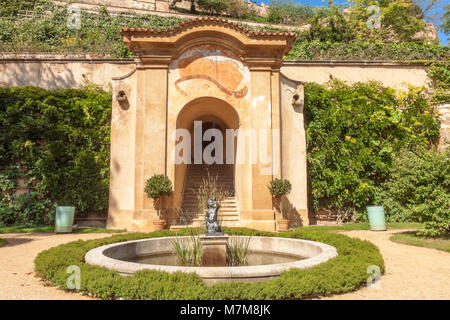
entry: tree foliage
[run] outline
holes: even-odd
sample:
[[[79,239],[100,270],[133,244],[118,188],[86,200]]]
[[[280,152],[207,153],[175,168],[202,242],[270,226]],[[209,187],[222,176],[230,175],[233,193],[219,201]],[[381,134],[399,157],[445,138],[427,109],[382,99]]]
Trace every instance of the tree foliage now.
[[[311,27],[307,35],[309,40],[327,41],[336,42],[347,42],[353,38],[354,34],[350,27],[349,23],[342,10],[343,6],[330,2],[327,6],[323,6],[317,9],[314,16],[311,21]]]
[[[313,17],[314,13],[313,7],[309,5],[304,5],[298,2],[293,1],[281,0],[272,0],[270,3],[270,8],[269,12],[268,21],[272,23],[279,23],[295,25],[300,25],[306,23]]]
[[[286,179],[281,179],[277,178],[275,179],[270,181],[268,187],[270,194],[274,197],[279,197],[284,196],[290,193],[292,187],[290,181]]]
[[[440,151],[434,148],[427,150],[422,148],[413,151],[402,151],[394,160],[389,179],[383,185],[380,190],[382,202],[385,207],[388,221],[414,221],[425,222],[425,229],[419,233],[420,235],[431,236],[439,236],[450,233],[450,148],[446,150]]]
[[[48,0],[0,0],[0,17],[10,16],[11,17],[16,16],[20,13],[24,12],[26,10],[33,10],[38,7],[43,8],[41,9],[48,8],[52,5]]]
[[[164,175],[154,175],[146,181],[145,191],[148,197],[154,199],[152,200],[157,200],[161,197],[166,195],[169,196],[172,194],[172,183],[168,177]]]
[[[425,27],[426,24],[423,19],[423,15],[420,8],[412,0],[402,0],[398,1],[388,0],[381,1],[373,0],[353,0],[351,8],[347,8],[332,1],[329,1],[327,6],[323,6],[317,9],[311,21],[311,30],[308,34],[308,40],[318,39],[322,41],[344,42],[355,41],[361,41],[369,39],[373,41],[395,42],[414,41],[414,35]],[[379,25],[371,24],[370,21],[374,21],[379,18]],[[376,6],[379,11],[375,10],[371,10],[370,6]]]
[[[448,38],[447,38],[449,41],[450,37],[450,4],[445,7],[445,13],[443,14],[442,23],[440,26],[441,30],[446,34]]]

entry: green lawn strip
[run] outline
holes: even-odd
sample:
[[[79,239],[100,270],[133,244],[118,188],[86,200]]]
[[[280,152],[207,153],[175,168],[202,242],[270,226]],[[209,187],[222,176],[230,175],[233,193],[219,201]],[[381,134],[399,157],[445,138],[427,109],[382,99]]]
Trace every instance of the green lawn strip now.
[[[406,232],[402,233],[396,234],[390,237],[390,240],[399,243],[423,247],[432,248],[445,251],[450,253],[450,234],[445,236],[433,238],[429,238],[421,237],[417,236],[415,232]]]
[[[7,244],[7,240],[3,239],[0,239],[0,247]]]
[[[280,277],[266,282],[251,283],[231,282],[208,286],[196,274],[170,273],[146,270],[138,272],[131,276],[123,277],[116,272],[105,268],[84,263],[84,256],[89,250],[107,244],[141,239],[180,235],[187,235],[192,231],[186,230],[173,231],[163,230],[147,234],[141,233],[132,233],[116,235],[107,238],[67,243],[41,252],[35,259],[35,269],[39,276],[52,285],[67,290],[68,266],[77,265],[81,272],[81,286],[78,291],[84,294],[90,294],[103,299],[149,299],[156,300],[165,299],[172,300],[179,299],[198,300],[287,299],[299,299],[307,297],[337,294],[356,290],[365,285],[368,277],[367,268],[372,265],[379,266],[384,273],[384,262],[378,248],[370,242],[351,238],[344,235],[320,231],[298,230],[294,232],[272,233],[240,228],[232,229],[224,228],[224,232],[231,235],[264,236],[295,238],[323,242],[335,247],[339,255],[329,261],[305,270],[293,269],[282,273]]]
[[[0,234],[3,233],[26,233],[35,232],[33,233],[42,232],[54,232],[54,227],[52,226],[29,227],[24,226],[12,226],[8,227],[4,227],[0,228]]]
[[[348,223],[348,224],[333,226],[305,226],[298,229],[315,230],[325,231],[344,230],[348,230],[346,231],[355,230],[369,230],[370,228],[369,223]],[[388,229],[420,229],[424,228],[424,224],[415,222],[387,222],[386,225]]]
[[[118,233],[125,232],[125,230],[119,230],[103,228],[78,228],[73,230],[74,233]]]
[[[12,226],[0,228],[0,234],[5,233],[53,233],[55,228],[54,226],[27,227],[25,226]],[[117,230],[102,228],[77,228],[73,229],[73,233],[116,233],[123,232],[123,230]]]

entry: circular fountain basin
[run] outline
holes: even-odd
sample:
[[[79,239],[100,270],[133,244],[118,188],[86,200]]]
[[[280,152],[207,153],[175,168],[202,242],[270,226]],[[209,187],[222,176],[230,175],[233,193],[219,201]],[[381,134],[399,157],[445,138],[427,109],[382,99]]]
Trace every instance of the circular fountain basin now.
[[[337,256],[337,252],[334,247],[317,242],[299,239],[268,237],[252,237],[249,243],[250,259],[251,265],[235,267],[189,267],[173,265],[174,256],[172,248],[172,242],[176,237],[166,237],[132,241],[102,246],[89,251],[85,257],[86,263],[104,267],[118,272],[123,275],[129,275],[142,270],[154,270],[172,273],[176,272],[195,273],[208,284],[213,284],[218,282],[231,281],[252,282],[269,280],[278,277],[283,272],[293,268],[306,269],[325,262]],[[166,263],[171,265],[164,265],[160,263]],[[238,238],[249,238],[240,236]]]

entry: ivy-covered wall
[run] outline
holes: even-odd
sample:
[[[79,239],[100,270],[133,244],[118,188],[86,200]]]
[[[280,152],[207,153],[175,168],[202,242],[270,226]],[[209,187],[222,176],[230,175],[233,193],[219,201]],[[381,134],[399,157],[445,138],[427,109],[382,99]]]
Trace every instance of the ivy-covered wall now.
[[[305,86],[305,109],[308,122],[307,129],[307,140],[309,168],[308,172],[311,182],[312,203],[314,210],[324,210],[335,213],[344,219],[358,218],[365,219],[364,210],[365,206],[377,202],[377,195],[385,182],[389,179],[393,161],[400,152],[411,151],[436,143],[439,133],[440,122],[438,113],[432,104],[424,88],[411,88],[406,92],[399,92],[375,82],[348,84],[338,81],[332,81],[326,86],[310,83]]]
[[[83,90],[61,89],[49,91],[35,87],[17,87],[15,88],[0,88],[0,226],[26,223],[28,210],[31,214],[31,222],[36,225],[53,223],[55,205],[75,205],[78,212],[92,211],[104,212],[108,207],[111,94],[90,86]],[[30,187],[30,198],[25,194],[17,194],[18,179],[24,179],[22,184]]]

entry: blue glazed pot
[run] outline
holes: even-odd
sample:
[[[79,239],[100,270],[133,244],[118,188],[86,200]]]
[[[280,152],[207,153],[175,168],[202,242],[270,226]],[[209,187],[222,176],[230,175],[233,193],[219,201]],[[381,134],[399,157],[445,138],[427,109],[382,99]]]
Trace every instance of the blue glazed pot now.
[[[382,206],[368,206],[366,207],[367,211],[369,220],[370,228],[370,230],[375,231],[383,231],[387,230],[385,222],[385,218],[384,207]]]
[[[67,206],[58,206],[57,208],[56,206],[55,228],[55,232],[58,233],[68,233],[72,232],[75,211],[75,207]]]

